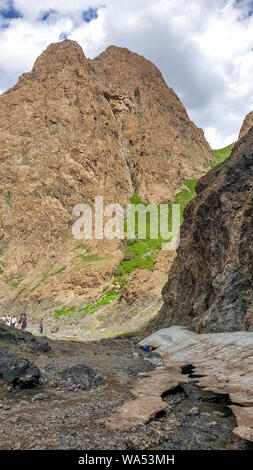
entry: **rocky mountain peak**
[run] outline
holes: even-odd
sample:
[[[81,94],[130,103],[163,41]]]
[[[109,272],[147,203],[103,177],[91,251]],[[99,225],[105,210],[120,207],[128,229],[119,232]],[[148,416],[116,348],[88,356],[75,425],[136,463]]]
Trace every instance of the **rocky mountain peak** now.
[[[30,74],[23,75],[17,84],[0,97],[1,188],[0,201],[1,216],[0,265],[3,272],[0,279],[0,300],[3,306],[12,305],[16,302],[29,304],[32,310],[47,298],[50,305],[86,304],[87,298],[93,298],[104,284],[113,279],[113,273],[123,255],[124,244],[116,240],[112,241],[104,240],[99,245],[93,240],[88,248],[92,254],[90,259],[100,260],[94,264],[75,251],[77,243],[73,238],[71,228],[74,222],[72,211],[75,205],[83,202],[93,204],[95,196],[103,195],[105,204],[117,202],[125,206],[135,191],[143,201],[156,203],[172,201],[176,192],[181,190],[185,179],[197,178],[205,172],[214,156],[202,132],[191,122],[183,105],[172,89],[168,88],[160,72],[154,64],[128,49],[111,46],[97,58],[92,60],[86,59],[81,47],[74,41],[66,40],[49,46],[36,61]],[[16,288],[10,290],[9,285],[18,281]]]
[[[109,46],[105,51],[100,54],[97,58],[93,59],[92,64],[102,80],[107,82],[106,85],[109,88],[116,88],[120,89],[124,86],[129,91],[134,87],[133,91],[134,93],[137,85],[145,89],[150,87],[152,85],[157,88],[158,85],[166,87],[166,90],[170,90],[164,81],[160,71],[151,61],[140,55],[125,48],[114,46]]]
[[[83,67],[87,61],[82,48],[80,46],[76,41],[65,39],[65,40],[57,43],[53,43],[49,45],[46,49],[36,60],[31,73],[33,77],[34,76],[43,78],[44,74],[50,74],[56,70],[60,70],[68,68],[72,69],[76,67]]]
[[[94,73],[98,77],[106,99],[116,120],[121,144],[124,150],[125,157],[132,176],[133,186],[138,193],[145,202],[158,202],[172,200],[175,193],[183,183],[185,178],[191,178],[203,172],[203,165],[209,164],[213,157],[210,147],[204,138],[203,131],[199,129],[190,121],[186,110],[174,91],[168,87],[157,67],[147,59],[125,48],[111,46],[96,58],[91,61]]]

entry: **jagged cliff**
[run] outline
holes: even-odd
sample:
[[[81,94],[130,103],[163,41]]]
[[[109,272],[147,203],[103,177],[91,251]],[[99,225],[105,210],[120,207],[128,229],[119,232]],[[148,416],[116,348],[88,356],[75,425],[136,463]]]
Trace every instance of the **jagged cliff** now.
[[[104,93],[118,126],[119,137],[131,175],[135,192],[146,202],[155,203],[173,201],[173,196],[182,186],[184,179],[198,177],[203,174],[203,165],[208,165],[213,158],[211,150],[204,137],[203,131],[199,129],[190,121],[186,111],[179,99],[173,90],[167,86],[159,70],[151,62],[127,49],[112,46],[91,62],[96,75],[100,79]]]
[[[177,251],[177,257],[169,274],[168,281],[162,291],[164,303],[159,316],[155,323],[156,327],[160,326],[183,325],[201,332],[215,332],[245,330],[253,331],[253,191],[253,126],[236,144],[230,157],[201,178],[196,187],[197,196],[187,207],[184,213],[184,220],[181,230],[181,244]]]
[[[129,174],[123,170],[125,163],[118,144],[116,123],[88,60],[77,42],[65,41],[58,44],[52,44],[37,60],[31,72],[22,76],[14,87],[2,95],[0,100],[1,186],[0,204],[1,208],[0,265],[3,271],[1,275],[1,305],[8,307],[34,305],[44,308],[51,304],[69,303],[76,297],[94,293],[101,284],[111,278],[113,270],[121,258],[122,252],[118,242],[94,242],[88,250],[98,255],[96,266],[83,261],[87,245],[75,250],[79,242],[73,239],[71,229],[75,218],[71,215],[74,205],[83,202],[91,204],[95,195],[104,195],[105,203],[114,202],[126,203],[132,190]]]
[[[253,111],[249,113],[248,113],[245,118],[241,127],[239,135],[239,139],[240,139],[245,135],[246,135],[249,130],[253,125]]]
[[[171,200],[174,194],[182,185],[184,178],[197,177],[203,174],[213,156],[201,130],[191,123],[183,106],[173,91],[167,87],[158,69],[148,61],[127,50],[114,47],[109,48],[95,60],[88,60],[80,47],[76,42],[66,40],[49,46],[36,61],[31,72],[23,74],[16,85],[0,96],[0,140],[1,144],[0,167],[1,180],[0,213],[0,302],[3,307],[18,307],[43,310],[58,305],[73,305],[94,297],[103,284],[110,280],[124,250],[124,242],[112,241],[95,241],[80,247],[72,235],[71,228],[75,220],[72,215],[72,209],[78,203],[85,202],[92,205],[95,195],[104,195],[105,203],[118,202],[125,205],[135,190],[148,202]]]

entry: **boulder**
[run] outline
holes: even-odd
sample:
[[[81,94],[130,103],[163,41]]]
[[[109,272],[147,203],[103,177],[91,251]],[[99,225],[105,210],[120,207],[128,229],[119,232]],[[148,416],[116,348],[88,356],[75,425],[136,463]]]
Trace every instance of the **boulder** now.
[[[62,371],[62,377],[69,382],[70,385],[74,384],[85,390],[89,390],[93,387],[96,387],[104,384],[104,380],[102,376],[98,374],[92,369],[82,363],[77,363],[67,368]]]
[[[0,340],[8,343],[15,344],[16,344],[17,340],[16,342],[15,332],[12,328],[8,327],[2,323],[0,325]]]
[[[10,384],[14,386],[26,387],[30,387],[39,384],[39,380],[41,376],[40,370],[31,362],[27,359],[16,355],[13,353],[0,349],[0,378],[1,378]]]
[[[39,341],[39,351],[44,352],[42,353],[47,353],[51,351],[51,347],[48,342],[49,341],[44,340],[40,340],[42,341]]]

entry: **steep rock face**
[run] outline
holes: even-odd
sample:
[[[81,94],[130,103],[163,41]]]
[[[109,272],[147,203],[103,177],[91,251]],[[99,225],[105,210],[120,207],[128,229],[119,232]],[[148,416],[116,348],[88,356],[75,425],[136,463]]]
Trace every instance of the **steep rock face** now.
[[[186,208],[181,233],[181,244],[177,251],[177,257],[169,274],[169,278],[162,291],[164,304],[155,326],[169,326],[179,324],[203,332],[215,332],[245,330],[253,331],[253,217],[253,201],[252,196],[253,174],[253,126],[248,133],[236,144],[230,157],[223,163],[214,168],[200,180],[196,187],[197,195]]]
[[[2,95],[0,100],[1,190],[0,265],[4,271],[1,277],[1,299],[3,305],[13,305],[14,301],[26,305],[30,303],[44,303],[53,298],[54,303],[72,302],[73,298],[84,295],[111,278],[114,266],[119,262],[122,250],[117,242],[94,242],[88,250],[98,254],[101,259],[95,266],[82,261],[87,249],[72,251],[80,243],[72,238],[71,227],[76,219],[71,215],[74,205],[84,202],[92,205],[95,195],[103,195],[106,203],[116,202],[127,203],[132,190],[129,174],[125,171],[125,163],[118,142],[116,122],[90,65],[79,45],[71,40],[52,45],[38,58],[31,72],[22,76],[16,86]],[[65,267],[59,275],[50,276]],[[12,282],[21,284],[13,286]]]
[[[199,129],[190,121],[186,111],[179,99],[172,89],[167,86],[159,70],[151,62],[127,49],[112,46],[92,61],[92,66],[103,87],[105,96],[110,106],[118,125],[120,140],[126,160],[130,170],[135,191],[139,194],[144,201],[155,203],[172,201],[174,194],[181,188],[185,178],[200,177],[203,173],[204,165],[208,165],[213,158],[212,152],[204,137],[203,131]]]
[[[248,113],[245,118],[242,125],[241,130],[240,128],[239,139],[240,139],[246,134],[253,125],[253,111],[249,113]]]
[[[189,120],[186,112],[173,91],[167,87],[155,66],[129,51],[112,47],[94,61],[87,60],[81,48],[76,42],[66,40],[49,46],[36,61],[31,72],[23,74],[16,85],[0,96],[0,141],[1,145],[0,166],[0,287],[0,303],[7,308],[17,308],[46,310],[53,305],[82,305],[96,295],[101,286],[112,278],[113,271],[122,257],[124,242],[113,240],[93,241],[89,244],[73,240],[71,228],[76,219],[72,215],[72,209],[76,204],[84,202],[92,205],[96,195],[103,195],[105,204],[118,202],[125,206],[136,189],[145,200],[169,200],[180,186],[184,178],[199,175],[212,157],[210,149],[202,133]]]

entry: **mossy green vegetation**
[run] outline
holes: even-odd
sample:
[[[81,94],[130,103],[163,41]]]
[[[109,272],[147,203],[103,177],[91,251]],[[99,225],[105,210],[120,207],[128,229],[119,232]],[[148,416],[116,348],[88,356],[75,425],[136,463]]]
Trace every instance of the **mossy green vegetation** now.
[[[21,283],[23,279],[19,279],[15,281],[14,281],[11,283],[12,287],[16,287]]]
[[[115,270],[116,281],[122,285],[125,281],[125,277],[132,273],[135,269],[144,269],[153,270],[153,262],[159,251],[161,250],[162,244],[165,240],[162,240],[160,236],[160,226],[158,226],[158,238],[154,239],[150,238],[150,226],[151,222],[150,217],[150,213],[147,213],[146,218],[146,238],[142,239],[138,238],[137,230],[138,224],[138,215],[136,212],[135,217],[135,239],[127,239],[127,245],[124,253],[124,257]],[[130,203],[135,206],[142,203],[145,207],[149,206],[141,200],[137,194],[134,194],[130,199]],[[169,213],[169,230],[171,230],[171,213]],[[160,206],[152,205],[157,208],[158,218],[160,214]],[[125,224],[125,230],[127,228]]]
[[[72,251],[79,250],[84,250],[87,252],[85,253],[90,253],[91,251],[91,249],[89,245],[85,243],[81,243],[83,244],[80,244],[75,247],[74,247]]]
[[[154,267],[154,261],[162,247],[162,244],[168,241],[161,238],[160,231],[160,205],[153,205],[157,211],[158,219],[158,238],[151,239],[151,233],[152,216],[147,211],[145,224],[146,232],[146,237],[142,239],[138,237],[138,213],[135,214],[135,239],[127,239],[123,259],[116,268],[114,272],[114,282],[115,288],[110,288],[104,289],[100,298],[93,302],[88,304],[81,308],[75,307],[64,308],[60,310],[55,310],[54,317],[58,318],[62,316],[70,318],[74,316],[91,315],[95,313],[104,306],[117,301],[119,295],[126,282],[128,276],[137,269],[145,269],[153,271]],[[183,213],[186,206],[196,195],[195,188],[198,180],[197,178],[184,180],[184,188],[174,196],[173,204],[180,204],[180,221],[183,222]],[[97,254],[92,253],[90,245],[86,243],[81,243],[71,250],[76,252],[75,258],[80,260],[80,263],[85,263],[89,264],[102,262],[108,259],[107,257],[101,257]],[[234,144],[232,144],[224,148],[213,151],[216,162],[211,162],[211,168],[225,160],[230,154]],[[135,206],[142,203],[147,208],[148,204],[144,203],[136,193],[130,199],[130,203]],[[168,229],[168,233],[172,231],[172,203],[169,206]],[[48,278],[45,274],[42,279],[31,289],[31,293],[40,286]],[[68,266],[64,266],[49,276],[55,276],[65,271]],[[101,316],[97,318],[100,323],[105,320]],[[17,286],[21,280],[18,280],[14,282]],[[0,275],[4,272],[0,266]],[[162,299],[158,299],[158,303],[162,302]],[[127,229],[125,221],[124,229]],[[118,288],[115,284],[119,284]]]
[[[167,241],[160,238],[160,225],[159,228],[159,235],[157,240],[150,239],[150,216],[148,213],[146,220],[146,226],[147,236],[145,240],[141,240],[136,237],[134,240],[127,240],[127,246],[124,253],[124,258],[115,270],[116,281],[122,283],[128,275],[132,273],[136,269],[146,269],[153,270],[154,260],[161,249],[162,243]],[[176,194],[173,203],[176,204],[180,204],[180,221],[183,222],[183,213],[186,206],[196,195],[195,187],[198,181],[197,178],[183,180],[185,188]],[[213,151],[216,162],[212,162],[209,166],[213,167],[226,160],[230,156],[234,143],[224,148]],[[137,194],[134,194],[130,200],[131,204],[137,205],[138,204],[143,203]],[[168,230],[171,231],[171,210],[169,216]],[[136,213],[136,225],[137,227],[138,216]],[[159,206],[157,206],[158,211],[158,215],[160,215]]]
[[[54,317],[57,318],[61,317],[62,316],[68,316],[70,319],[71,315],[75,312],[75,308],[74,306],[67,309],[61,310],[55,310]]]
[[[40,285],[46,281],[47,277],[47,275],[44,275],[40,281],[31,289],[31,292],[34,292]]]
[[[104,292],[104,294],[101,298],[97,300],[92,303],[88,303],[85,307],[81,307],[77,311],[75,306],[65,309],[59,310],[55,310],[54,317],[54,318],[58,318],[62,316],[66,316],[70,318],[74,315],[91,315],[95,313],[98,309],[116,300],[120,293],[120,291],[116,291],[115,289],[110,289],[106,292]],[[103,321],[101,316],[98,321]]]
[[[80,259],[82,263],[98,263],[102,261],[104,261],[108,259],[107,257],[99,257],[98,255],[91,252],[91,248],[89,244],[85,243],[83,243],[78,245],[71,251],[76,251],[78,250],[80,254],[77,254],[76,257]],[[81,254],[80,252],[81,250]]]
[[[65,271],[67,267],[68,266],[64,266],[55,272],[50,275],[53,276],[54,276],[59,274]]]
[[[174,204],[180,204],[180,220],[182,224],[183,218],[183,214],[184,210],[187,205],[196,195],[196,193],[195,188],[198,181],[198,179],[194,178],[195,179],[190,179],[184,180],[184,185],[185,185],[187,189],[183,189],[178,193],[175,196],[174,200]]]
[[[216,160],[216,162],[211,162],[210,164],[211,168],[215,167],[216,166],[220,163],[227,159],[229,157],[234,146],[234,143],[231,144],[221,149],[213,150],[213,153]]]
[[[136,238],[132,240],[127,240],[127,246],[124,253],[124,257],[115,270],[116,281],[123,285],[127,276],[137,269],[147,269],[153,272],[154,266],[154,260],[162,247],[162,243],[170,240],[161,239],[160,232],[160,206],[156,206],[159,218],[158,231],[158,239],[150,239],[150,214],[147,212],[146,223],[146,239],[139,239],[137,236],[137,232],[138,214],[135,215],[136,229]],[[176,195],[173,202],[175,204],[180,204],[180,218],[182,223],[183,217],[183,213],[185,206],[189,203],[192,198],[196,196],[195,187],[197,183],[197,179],[184,180],[185,189],[183,189],[178,193]],[[149,205],[142,202],[137,194],[134,194],[130,199],[131,204],[135,205],[140,204]],[[172,231],[172,204],[169,205],[168,231]]]
[[[0,267],[0,275],[3,274],[4,270]]]
[[[110,303],[115,300],[120,293],[120,291],[116,291],[115,289],[110,289],[102,298],[97,301],[93,302],[95,303],[90,303],[83,307],[78,310],[79,313],[89,314],[93,314],[101,307]]]
[[[104,261],[108,259],[108,257],[100,257],[96,254],[82,254],[77,256],[79,259],[80,257],[81,262],[86,263],[97,263],[101,261]]]

